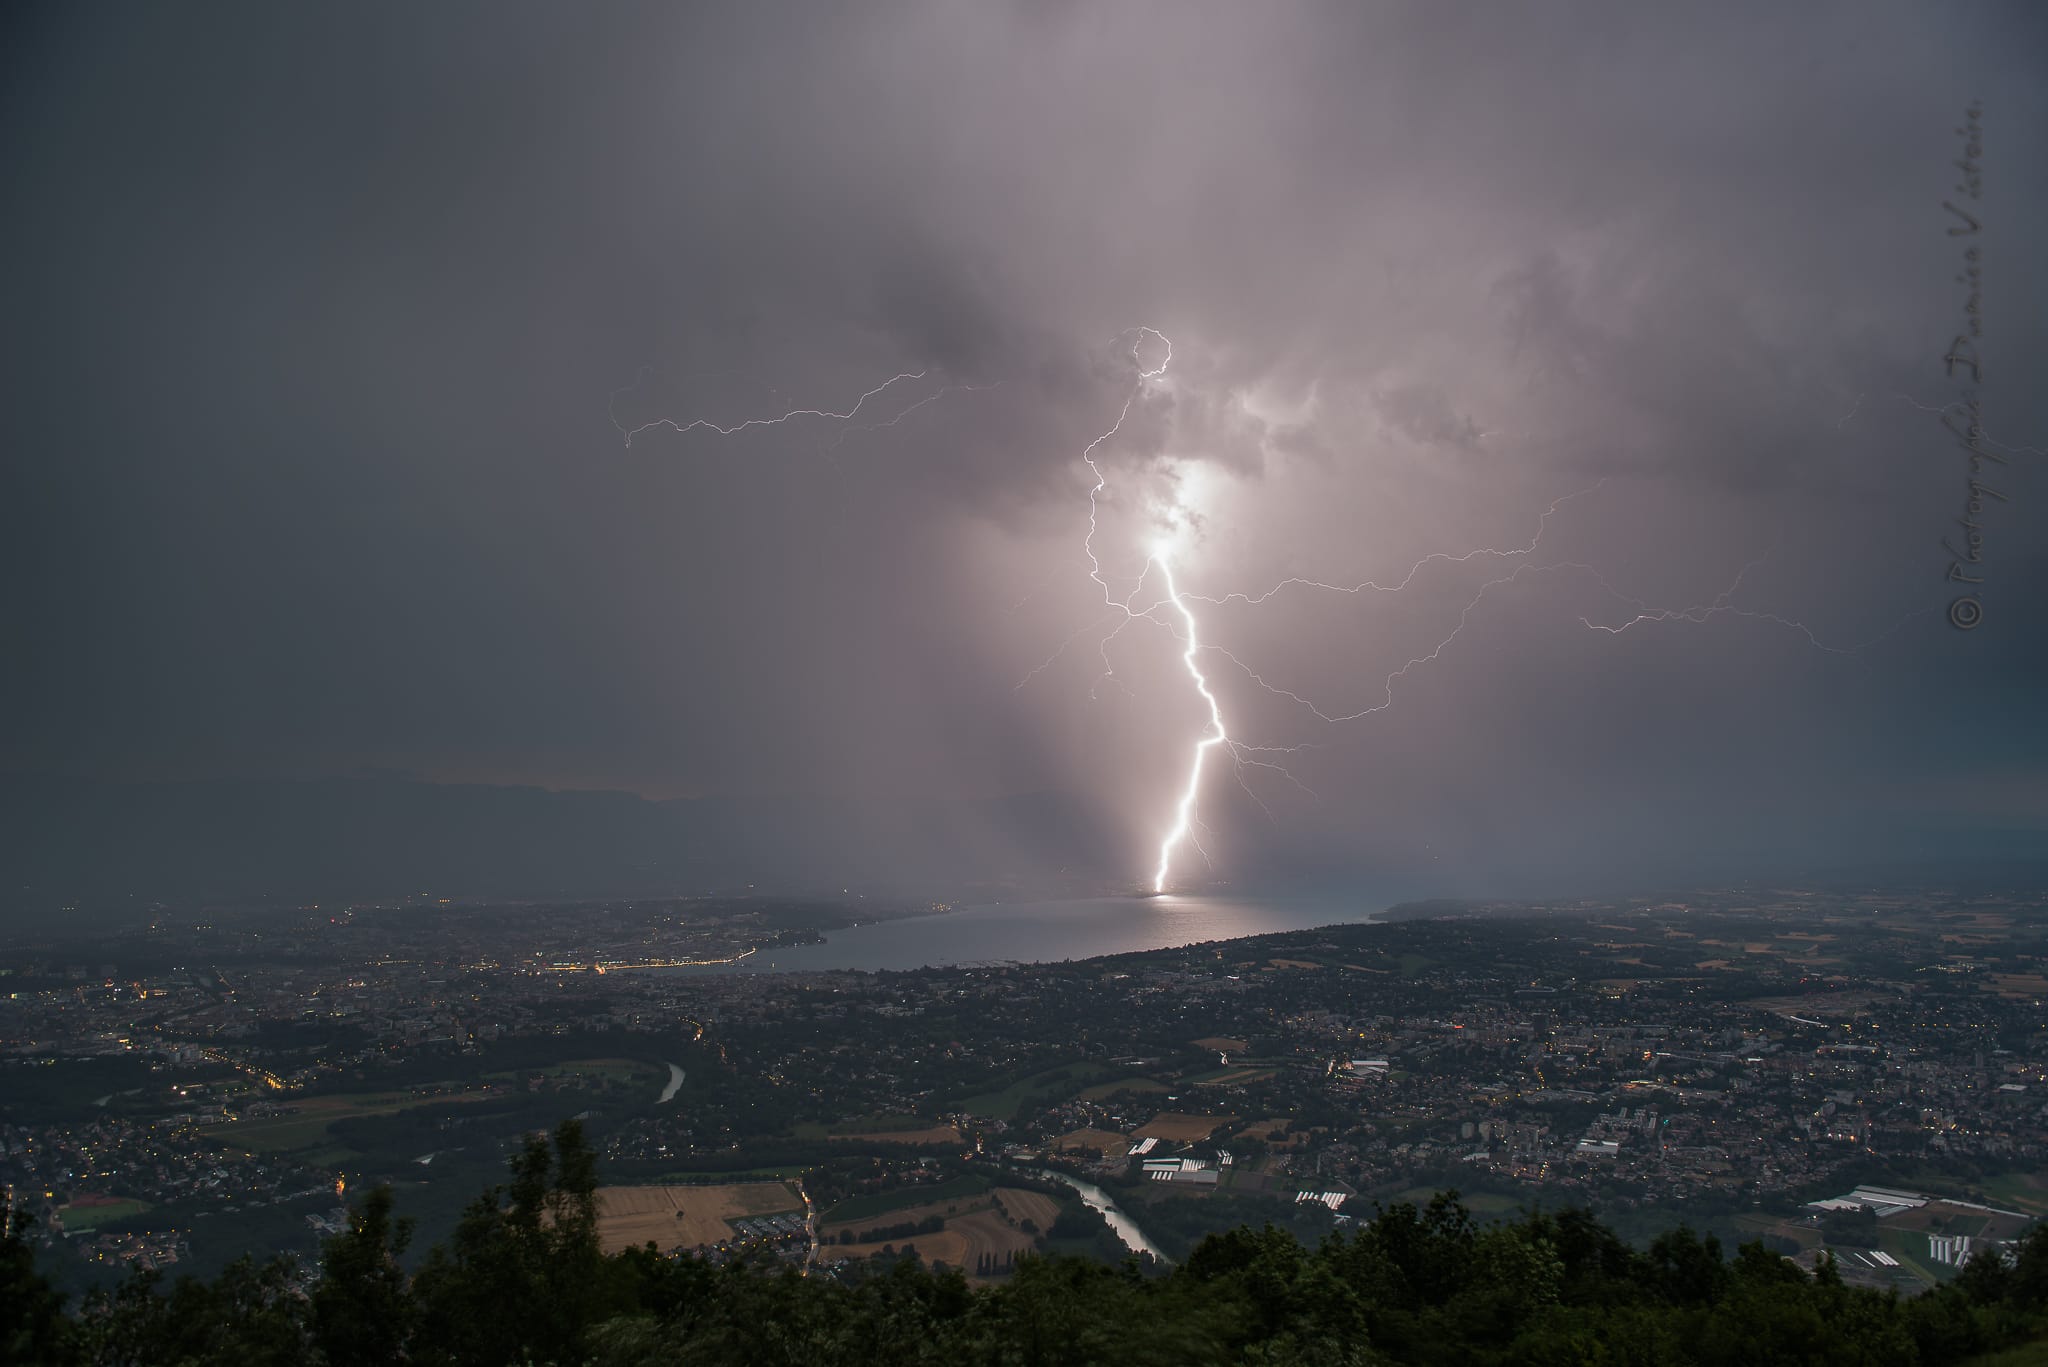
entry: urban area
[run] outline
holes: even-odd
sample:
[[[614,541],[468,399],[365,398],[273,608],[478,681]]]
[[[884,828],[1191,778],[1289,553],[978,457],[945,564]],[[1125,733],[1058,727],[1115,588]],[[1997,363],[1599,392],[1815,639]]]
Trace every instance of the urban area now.
[[[2035,904],[2013,895],[1740,889],[1621,901],[1408,904],[1375,921],[1078,962],[980,965],[902,972],[738,973],[736,960],[865,918],[946,911],[737,897],[545,907],[316,908],[202,916],[163,910],[133,930],[79,939],[59,924],[0,950],[0,1175],[53,1277],[78,1289],[109,1285],[134,1267],[211,1275],[241,1254],[316,1256],[361,1193],[388,1184],[427,1244],[443,1236],[529,1134],[580,1118],[599,1159],[602,1239],[688,1257],[781,1257],[819,1276],[857,1277],[907,1257],[998,1280],[1032,1250],[1179,1261],[1209,1232],[1272,1223],[1308,1240],[1382,1208],[1452,1190],[1478,1218],[1583,1206],[1639,1244],[1679,1224],[1815,1264],[1829,1253],[1846,1279],[1911,1291],[1954,1277],[1973,1253],[2015,1242],[2048,1208],[2048,927]]]

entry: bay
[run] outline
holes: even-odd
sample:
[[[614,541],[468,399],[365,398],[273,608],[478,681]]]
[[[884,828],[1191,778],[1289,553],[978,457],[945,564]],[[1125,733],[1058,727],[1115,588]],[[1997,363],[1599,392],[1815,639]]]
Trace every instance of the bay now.
[[[1336,924],[1365,922],[1410,895],[1382,890],[1371,894],[1259,896],[1162,896],[993,904],[934,915],[880,921],[828,932],[822,943],[762,949],[733,963],[667,971],[686,973],[753,973],[832,970],[900,971],[919,968],[1055,962],[1158,949]]]

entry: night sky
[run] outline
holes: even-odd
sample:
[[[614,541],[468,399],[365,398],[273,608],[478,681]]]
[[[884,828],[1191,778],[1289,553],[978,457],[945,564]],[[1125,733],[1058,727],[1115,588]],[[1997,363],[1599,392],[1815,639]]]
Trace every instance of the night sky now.
[[[1219,5],[1175,3],[13,6],[0,37],[6,598],[0,741],[16,903],[39,905],[76,884],[148,894],[166,843],[186,849],[182,891],[230,885],[249,809],[270,821],[265,888],[286,893],[353,861],[370,887],[386,847],[358,823],[338,846],[312,793],[403,794],[460,816],[470,877],[505,846],[496,892],[571,885],[614,855],[605,831],[653,820],[746,855],[696,872],[794,886],[827,877],[1147,880],[1206,718],[1170,607],[1126,621],[1088,573],[1089,442],[1105,480],[1094,548],[1115,599],[1158,610],[1164,546],[1233,742],[1212,752],[1176,883],[1365,879],[1395,870],[1487,892],[1902,857],[2048,854],[2048,403],[2043,388],[2048,19],[2037,5]],[[1979,587],[1948,581],[1971,462],[1934,411],[1970,388],[1942,360],[1966,320],[1970,247],[1979,247],[1984,484]],[[1957,167],[1972,102],[1982,110],[1977,178]],[[635,793],[645,804],[488,789]],[[1974,631],[1949,622],[1962,592],[1982,604]]]

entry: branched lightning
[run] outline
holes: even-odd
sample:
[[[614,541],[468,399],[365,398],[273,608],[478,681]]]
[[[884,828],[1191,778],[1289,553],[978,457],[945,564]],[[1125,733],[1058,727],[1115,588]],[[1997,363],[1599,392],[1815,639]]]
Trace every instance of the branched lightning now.
[[[1102,590],[1106,605],[1119,606],[1102,574],[1100,562],[1093,547],[1098,528],[1099,498],[1106,486],[1106,476],[1095,458],[1095,451],[1118,434],[1133,404],[1147,382],[1164,376],[1172,358],[1172,344],[1161,332],[1149,327],[1140,327],[1130,330],[1136,334],[1131,350],[1132,362],[1139,367],[1137,376],[1119,411],[1116,421],[1109,429],[1089,443],[1082,453],[1082,458],[1096,478],[1089,492],[1089,520],[1083,548],[1090,562],[1090,577]],[[1167,351],[1156,369],[1145,369],[1139,357],[1139,349],[1147,336],[1156,337]],[[1122,606],[1128,615],[1128,599]]]
[[[1112,424],[1080,452],[1090,475],[1087,528],[1080,545],[1105,610],[1067,636],[1014,686],[1019,690],[1050,668],[1079,638],[1097,632],[1102,669],[1089,688],[1092,698],[1106,679],[1129,691],[1112,664],[1109,646],[1140,620],[1161,628],[1179,643],[1182,666],[1207,712],[1208,725],[1190,746],[1184,783],[1170,806],[1172,821],[1159,843],[1151,890],[1165,892],[1181,845],[1190,845],[1209,862],[1199,804],[1210,750],[1228,751],[1239,786],[1272,818],[1272,809],[1247,780],[1247,769],[1272,770],[1313,799],[1314,793],[1279,760],[1314,745],[1251,745],[1233,737],[1225,723],[1223,702],[1203,662],[1210,653],[1226,661],[1254,687],[1299,707],[1321,723],[1348,723],[1384,712],[1396,702],[1397,686],[1413,672],[1437,661],[1458,641],[1489,596],[1531,578],[1581,574],[1631,614],[1614,623],[1580,615],[1582,628],[1612,636],[1662,623],[1698,625],[1724,615],[1782,627],[1830,655],[1855,655],[1884,640],[1933,608],[1907,614],[1875,637],[1851,647],[1825,642],[1807,625],[1779,614],[1735,605],[1747,577],[1770,557],[1769,550],[1744,564],[1713,600],[1685,607],[1655,607],[1618,589],[1593,565],[1569,560],[1536,561],[1553,520],[1566,505],[1602,489],[1605,479],[1553,499],[1540,515],[1527,544],[1428,553],[1394,580],[1343,584],[1295,575],[1257,592],[1234,591],[1215,596],[1182,591],[1167,544],[1152,547],[1127,595],[1117,596],[1096,547],[1108,476],[1097,454],[1120,433],[1146,387],[1166,376],[1173,357],[1173,342],[1153,327],[1127,329],[1135,376]],[[1377,698],[1351,708],[1329,708],[1272,680],[1223,645],[1203,640],[1193,605],[1258,607],[1291,588],[1350,596],[1401,593],[1432,567],[1505,560],[1521,562],[1478,583],[1434,647],[1407,660],[1378,681]],[[831,451],[856,433],[889,430],[950,393],[996,386],[947,384],[874,420],[854,425],[872,402],[899,386],[926,378],[928,370],[898,373],[862,393],[843,411],[811,406],[722,425],[709,419],[658,419],[629,427],[616,417],[616,401],[644,381],[646,370],[614,395],[607,410],[627,447],[649,429],[666,428],[679,435],[701,432],[723,437],[806,418],[840,423]],[[1164,350],[1156,365],[1148,367],[1141,354],[1150,342]],[[1863,395],[1835,425],[1844,426],[1861,410]],[[1895,397],[1931,412],[1943,412],[1901,393]],[[2030,447],[2001,447],[2013,453],[2041,454]]]
[[[612,423],[622,435],[624,443],[630,449],[636,436],[655,428],[667,427],[679,435],[705,430],[719,436],[730,436],[753,428],[779,425],[804,417],[848,421],[858,415],[869,401],[901,382],[923,379],[928,371],[903,372],[866,391],[844,412],[813,408],[792,409],[776,416],[749,418],[726,427],[703,417],[682,422],[672,418],[660,418],[628,428],[616,418],[615,407],[617,398],[635,386],[627,386],[612,395]],[[876,427],[892,426],[912,411],[933,401],[952,389],[966,386],[954,386],[922,399]]]
[[[1617,636],[1635,627],[1653,623],[1679,622],[1700,625],[1720,615],[1765,622],[1799,633],[1813,647],[1827,653],[1842,656],[1855,656],[1887,639],[1914,620],[1934,613],[1934,608],[1923,608],[1905,614],[1879,633],[1851,646],[1830,645],[1803,623],[1775,613],[1735,607],[1729,602],[1749,571],[1768,558],[1768,552],[1746,564],[1731,583],[1711,603],[1678,609],[1651,609],[1643,601],[1622,593],[1589,566],[1582,566],[1608,594],[1636,610],[1635,616],[1617,625],[1601,624],[1582,616],[1579,623],[1587,629]]]
[[[1635,613],[1617,626],[1579,618],[1586,629],[1615,635],[1652,622],[1701,623],[1723,614],[1773,624],[1799,633],[1811,645],[1833,654],[1854,654],[1890,636],[1921,613],[1910,614],[1876,637],[1855,647],[1831,646],[1804,624],[1776,613],[1736,607],[1732,600],[1749,574],[1768,557],[1768,552],[1741,567],[1730,584],[1708,603],[1682,608],[1655,608],[1614,588],[1595,566],[1573,561],[1534,562],[1554,517],[1569,503],[1603,488],[1605,479],[1553,499],[1543,511],[1527,544],[1425,554],[1394,581],[1341,584],[1296,575],[1258,592],[1235,591],[1216,596],[1181,591],[1163,547],[1148,557],[1129,593],[1120,598],[1108,583],[1096,546],[1102,497],[1109,481],[1096,453],[1121,431],[1146,383],[1164,377],[1172,354],[1171,342],[1154,328],[1139,328],[1130,352],[1138,374],[1110,427],[1085,447],[1081,457],[1091,473],[1088,525],[1082,548],[1108,613],[1072,632],[1015,686],[1021,689],[1057,661],[1078,638],[1097,631],[1102,668],[1089,692],[1092,698],[1105,678],[1122,686],[1107,651],[1131,624],[1142,619],[1161,625],[1181,643],[1183,665],[1209,713],[1209,727],[1193,744],[1186,780],[1174,804],[1172,826],[1161,841],[1152,890],[1165,891],[1179,845],[1190,843],[1208,859],[1199,839],[1198,803],[1209,750],[1221,746],[1231,752],[1240,786],[1271,816],[1271,809],[1245,779],[1246,767],[1270,769],[1310,793],[1284,765],[1260,756],[1291,754],[1308,747],[1250,746],[1233,738],[1223,720],[1223,706],[1201,664],[1205,652],[1225,659],[1259,689],[1296,704],[1322,723],[1348,723],[1386,711],[1396,701],[1397,687],[1411,672],[1437,661],[1461,637],[1488,595],[1529,578],[1567,573],[1582,574]],[[1449,631],[1430,649],[1407,660],[1380,680],[1377,700],[1346,710],[1327,709],[1303,694],[1269,681],[1260,671],[1225,647],[1203,641],[1191,604],[1259,606],[1285,590],[1302,589],[1356,596],[1366,593],[1393,594],[1408,589],[1428,568],[1516,558],[1523,562],[1480,583],[1463,604]],[[1156,338],[1167,353],[1155,368],[1146,368],[1139,353],[1147,338]],[[1163,596],[1140,607],[1140,601],[1155,566],[1165,587]]]
[[[1287,588],[1300,587],[1353,595],[1367,592],[1396,593],[1406,589],[1423,569],[1434,563],[1464,564],[1483,557],[1504,558],[1533,554],[1539,545],[1550,519],[1564,504],[1595,492],[1607,483],[1604,477],[1583,489],[1563,495],[1554,500],[1539,518],[1536,532],[1527,546],[1506,548],[1481,548],[1458,554],[1434,552],[1417,561],[1397,584],[1384,585],[1371,580],[1347,586],[1299,577],[1291,577],[1256,595],[1235,592],[1218,597],[1190,596],[1199,601],[1220,605],[1238,602],[1250,606],[1260,605]]]
[[[858,433],[870,433],[894,428],[914,413],[956,392],[975,392],[999,388],[1002,382],[998,381],[985,385],[954,384],[946,386],[909,405],[888,419],[874,423],[842,428],[829,450],[836,451],[849,436]]]

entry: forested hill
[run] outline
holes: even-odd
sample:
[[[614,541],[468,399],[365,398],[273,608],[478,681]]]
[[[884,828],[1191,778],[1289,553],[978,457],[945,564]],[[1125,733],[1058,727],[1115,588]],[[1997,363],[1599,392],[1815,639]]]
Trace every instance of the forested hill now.
[[[481,1195],[452,1236],[408,1277],[400,1261],[408,1232],[386,1189],[372,1194],[326,1247],[317,1276],[244,1261],[211,1282],[142,1275],[69,1311],[33,1270],[30,1248],[12,1233],[0,1246],[0,1363],[377,1367],[390,1363],[642,1367],[664,1364],[830,1367],[877,1364],[1162,1367],[1195,1364],[1709,1364],[1742,1367],[1808,1363],[1887,1367],[1973,1362],[2012,1367],[2048,1361],[2048,1224],[2035,1227],[2011,1261],[1980,1254],[1955,1282],[1913,1299],[1846,1286],[1826,1262],[1812,1275],[1754,1243],[1727,1257],[1715,1242],[1677,1229],[1638,1253],[1584,1212],[1539,1213],[1481,1228],[1452,1196],[1391,1208],[1312,1249],[1273,1228],[1210,1237],[1183,1265],[1163,1273],[1072,1258],[1028,1258],[993,1286],[907,1259],[851,1283],[777,1267],[664,1258],[647,1249],[604,1256],[595,1230],[596,1162],[574,1121],[514,1159],[509,1185]]]

